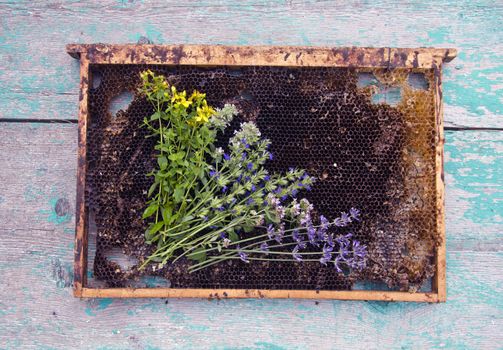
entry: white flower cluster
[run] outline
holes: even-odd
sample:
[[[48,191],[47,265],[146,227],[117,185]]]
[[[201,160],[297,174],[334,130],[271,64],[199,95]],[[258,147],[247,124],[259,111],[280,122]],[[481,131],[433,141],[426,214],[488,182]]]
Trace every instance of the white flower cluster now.
[[[223,108],[219,109],[217,109],[215,114],[214,114],[210,120],[211,124],[215,127],[221,129],[225,129],[230,123],[233,120],[234,116],[238,114],[238,112],[235,106],[231,104],[225,104]]]
[[[260,141],[261,133],[259,129],[254,122],[245,122],[240,124],[240,129],[235,131],[234,135],[230,141],[234,145],[239,145],[240,143],[248,148],[250,144],[251,145],[255,144]]]

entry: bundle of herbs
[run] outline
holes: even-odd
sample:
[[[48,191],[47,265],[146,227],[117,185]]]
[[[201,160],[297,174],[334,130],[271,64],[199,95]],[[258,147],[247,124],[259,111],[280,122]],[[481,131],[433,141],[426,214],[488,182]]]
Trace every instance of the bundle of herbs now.
[[[144,125],[157,140],[156,149],[157,167],[147,175],[154,178],[148,193],[149,201],[142,217],[149,223],[145,234],[147,242],[157,247],[141,267],[154,262],[160,267],[184,257],[194,261],[188,269],[193,272],[230,259],[238,259],[246,263],[252,260],[303,262],[316,261],[324,265],[331,264],[341,273],[350,269],[362,269],[365,265],[366,247],[353,239],[351,234],[344,230],[351,222],[360,220],[360,212],[353,208],[331,221],[318,212],[307,199],[301,197],[303,191],[310,191],[315,181],[302,169],[291,168],[287,173],[272,173],[267,170],[267,162],[273,159],[273,154],[269,151],[270,141],[262,137],[260,131],[253,122],[245,122],[236,130],[225,148],[215,147],[218,134],[223,132],[237,114],[236,107],[227,103],[222,109],[215,109],[208,105],[205,94],[195,91],[189,95],[167,82],[164,76],[155,74],[149,70],[141,74],[142,83],[141,92],[154,107],[154,114],[144,119]]]

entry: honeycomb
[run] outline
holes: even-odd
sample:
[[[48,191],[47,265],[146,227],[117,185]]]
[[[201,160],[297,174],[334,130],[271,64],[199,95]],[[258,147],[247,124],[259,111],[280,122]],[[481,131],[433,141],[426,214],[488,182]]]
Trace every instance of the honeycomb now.
[[[90,88],[88,99],[89,112],[87,154],[86,203],[97,228],[96,254],[94,261],[94,277],[110,287],[133,286],[141,276],[157,276],[166,278],[172,287],[185,288],[295,289],[304,290],[351,290],[355,282],[367,281],[385,283],[389,289],[416,291],[433,275],[436,244],[435,137],[433,74],[429,71],[421,71],[429,85],[426,89],[417,89],[408,84],[409,70],[361,70],[353,68],[219,67],[132,65],[93,65],[90,73],[101,77],[100,85]],[[209,104],[220,108],[226,103],[234,103],[241,113],[219,140],[223,146],[242,120],[255,120],[264,136],[272,141],[271,150],[275,157],[266,165],[270,171],[285,171],[291,167],[305,168],[317,180],[311,192],[303,193],[326,218],[333,219],[352,206],[361,210],[363,220],[350,227],[354,237],[368,246],[368,260],[366,269],[339,275],[333,267],[312,263],[253,261],[248,264],[234,260],[218,264],[191,274],[187,273],[188,261],[182,259],[161,269],[148,268],[140,271],[137,266],[123,268],[108,256],[109,250],[119,248],[128,256],[143,261],[155,248],[145,243],[144,233],[146,226],[141,217],[147,198],[146,194],[152,180],[144,175],[155,167],[154,138],[147,138],[146,128],[140,128],[143,118],[153,113],[151,106],[137,91],[140,83],[139,73],[147,68],[164,76],[180,90],[206,92]],[[376,86],[359,87],[358,78],[361,73],[373,74],[381,86],[399,86],[402,98],[396,106],[371,102]],[[114,116],[108,111],[112,99],[125,91],[133,92],[134,98],[127,110],[119,110]]]

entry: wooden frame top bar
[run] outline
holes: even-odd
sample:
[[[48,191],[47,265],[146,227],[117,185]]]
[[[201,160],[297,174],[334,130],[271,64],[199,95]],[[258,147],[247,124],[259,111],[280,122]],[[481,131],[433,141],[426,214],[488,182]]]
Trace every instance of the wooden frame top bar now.
[[[133,44],[112,45],[106,44],[70,44],[66,46],[67,52],[74,58],[85,57],[92,64],[162,64],[187,65],[269,66],[336,67],[352,67],[395,68],[427,69],[440,67],[442,63],[451,61],[456,55],[457,51],[451,48],[387,48],[333,47],[271,46],[237,46],[209,45],[155,45]]]

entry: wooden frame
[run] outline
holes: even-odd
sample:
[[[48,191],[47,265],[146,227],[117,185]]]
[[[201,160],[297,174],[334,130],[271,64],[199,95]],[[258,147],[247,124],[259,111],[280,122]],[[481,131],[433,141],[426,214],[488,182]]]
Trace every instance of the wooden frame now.
[[[401,48],[358,48],[354,47],[342,48],[306,47],[245,46],[165,45],[144,45],[68,44],[67,51],[72,57],[80,59],[79,127],[76,209],[76,227],[74,273],[74,296],[79,297],[105,297],[128,298],[135,297],[218,298],[294,298],[432,302],[442,302],[446,301],[444,194],[443,149],[444,140],[441,78],[442,64],[451,60],[457,55],[455,49],[420,48],[415,49]],[[100,289],[87,287],[87,261],[88,231],[87,212],[84,198],[86,171],[86,139],[88,115],[89,64],[147,64],[192,65],[271,66],[381,68],[387,69],[404,68],[413,70],[433,69],[435,76],[434,80],[436,133],[436,183],[437,205],[437,231],[440,243],[436,251],[436,273],[433,280],[432,292],[420,292],[414,293],[404,292],[360,290],[344,291],[273,290],[217,289],[132,288],[108,288]]]

